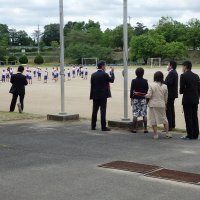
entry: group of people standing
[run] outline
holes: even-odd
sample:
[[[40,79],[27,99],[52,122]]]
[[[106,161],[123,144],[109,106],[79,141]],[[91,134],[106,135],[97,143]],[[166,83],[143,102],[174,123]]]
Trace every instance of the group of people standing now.
[[[147,119],[152,127],[154,134],[154,139],[158,139],[159,137],[157,125],[163,124],[164,128],[163,132],[165,132],[167,138],[172,138],[171,131],[176,127],[175,120],[175,112],[174,103],[176,98],[178,98],[178,74],[176,70],[178,64],[174,61],[170,61],[167,67],[169,73],[165,79],[163,74],[160,70],[156,72],[153,77],[154,82],[149,85],[147,80],[143,78],[144,74],[144,68],[137,68],[135,72],[136,74],[136,78],[132,80],[130,91],[130,96],[133,115],[133,133],[137,133],[137,122],[139,117],[143,117],[144,133],[148,133],[147,124]],[[187,135],[181,138],[183,139],[198,139],[199,133],[198,111],[198,107],[200,95],[200,80],[198,75],[192,72],[192,63],[189,61],[185,61],[182,65],[182,69],[183,73],[180,77],[180,94],[183,94],[182,102],[186,126]],[[111,97],[110,88],[110,83],[113,83],[115,78],[113,68],[111,71],[109,76],[105,71],[105,62],[101,60],[98,64],[98,70],[91,77],[91,88],[90,97],[93,101],[93,107],[91,125],[91,129],[95,131],[96,127],[97,113],[100,107],[101,113],[101,123],[102,131],[107,131],[111,130],[106,125],[106,108],[107,98]],[[147,107],[149,108],[147,113]],[[148,118],[146,117],[148,112]]]
[[[2,72],[1,81],[4,82],[9,82],[10,81],[10,77],[11,77],[13,73],[13,69],[9,67],[7,69],[3,69]]]

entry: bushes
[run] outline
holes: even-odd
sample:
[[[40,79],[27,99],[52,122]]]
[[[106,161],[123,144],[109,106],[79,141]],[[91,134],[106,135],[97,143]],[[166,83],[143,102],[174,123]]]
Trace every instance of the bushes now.
[[[27,64],[28,63],[28,59],[26,55],[24,55],[20,57],[19,60],[20,64]]]
[[[44,63],[44,59],[43,58],[41,55],[37,55],[34,60],[34,63],[39,65]]]
[[[9,56],[8,60],[8,64],[13,65],[15,65],[17,62],[17,57],[12,55],[13,56]]]
[[[6,63],[6,57],[2,55],[0,55],[0,65],[5,65]]]

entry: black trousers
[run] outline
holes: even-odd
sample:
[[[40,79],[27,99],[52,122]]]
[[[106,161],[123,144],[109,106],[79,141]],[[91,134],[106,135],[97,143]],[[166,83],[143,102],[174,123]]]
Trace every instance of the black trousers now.
[[[106,111],[107,103],[107,99],[99,99],[97,100],[93,100],[93,107],[92,116],[91,127],[94,128],[96,127],[97,115],[99,109],[100,107],[101,117],[101,128],[105,128],[106,126]]]
[[[18,96],[19,96],[19,100],[21,105],[22,111],[24,108],[24,96],[26,95],[22,94],[13,94],[12,100],[10,106],[10,110],[12,113],[15,109],[16,104]]]
[[[167,109],[166,113],[169,125],[169,127],[170,129],[175,128],[176,124],[175,126],[175,112],[174,103],[175,99],[171,98],[169,98],[167,104]]]
[[[186,124],[187,134],[190,139],[197,139],[199,135],[199,130],[198,113],[198,106],[197,104],[194,104],[190,105],[183,105],[185,120]]]

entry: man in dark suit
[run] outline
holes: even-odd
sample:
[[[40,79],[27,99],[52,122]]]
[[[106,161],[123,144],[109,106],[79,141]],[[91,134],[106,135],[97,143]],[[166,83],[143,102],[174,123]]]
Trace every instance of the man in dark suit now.
[[[113,68],[111,69],[110,76],[105,72],[106,65],[105,67],[105,61],[99,61],[98,66],[98,68],[97,72],[93,73],[91,77],[91,84],[90,99],[94,100],[93,101],[93,107],[91,125],[91,129],[94,130],[96,129],[97,114],[100,107],[101,115],[101,127],[102,131],[110,131],[110,129],[106,127],[106,112],[107,102],[107,98],[111,97],[110,87],[109,83],[113,83],[115,78]]]
[[[174,103],[176,98],[178,98],[178,74],[176,70],[177,65],[175,61],[170,61],[168,65],[168,70],[169,72],[165,80],[165,84],[167,85],[168,89],[168,97],[167,108],[166,113],[169,125],[169,131],[172,131],[173,128],[175,128],[175,114]]]
[[[183,73],[180,78],[180,94],[183,94],[183,98],[182,101],[185,119],[187,132],[187,136],[182,137],[182,139],[198,139],[199,133],[198,111],[198,107],[200,95],[200,81],[199,76],[191,71],[192,67],[192,63],[189,61],[185,61],[183,64]]]
[[[22,112],[24,108],[24,103],[25,89],[25,85],[29,84],[28,83],[26,77],[22,74],[24,70],[24,67],[19,65],[17,74],[12,75],[10,81],[12,84],[10,91],[13,95],[13,97],[10,106],[10,112],[13,112],[15,109],[16,104],[18,96],[19,96],[19,100],[21,102],[17,104],[19,112],[22,113]]]

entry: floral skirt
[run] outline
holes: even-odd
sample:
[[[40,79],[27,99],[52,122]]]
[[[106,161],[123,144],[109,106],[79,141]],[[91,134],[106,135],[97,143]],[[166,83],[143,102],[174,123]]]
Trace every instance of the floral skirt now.
[[[146,99],[133,99],[132,102],[132,108],[133,116],[136,117],[146,117],[147,115],[147,103]]]

